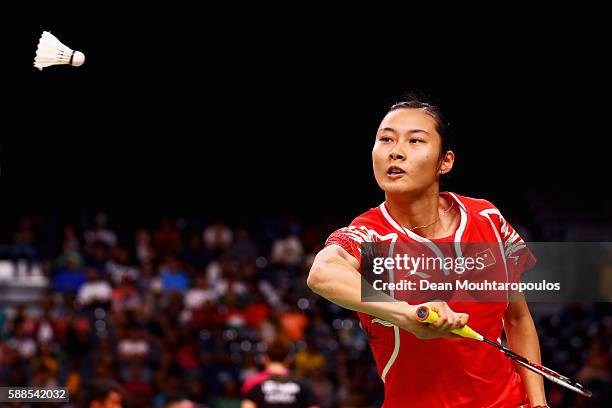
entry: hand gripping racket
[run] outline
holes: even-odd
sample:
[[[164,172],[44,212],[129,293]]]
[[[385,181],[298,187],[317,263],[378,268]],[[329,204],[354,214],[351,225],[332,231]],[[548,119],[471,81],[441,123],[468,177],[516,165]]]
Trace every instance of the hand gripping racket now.
[[[452,332],[460,336],[484,342],[500,350],[509,358],[528,369],[541,375],[551,381],[586,397],[591,397],[592,393],[580,384],[554,371],[539,364],[532,362],[525,358],[513,352],[509,349],[490,340],[484,337],[466,325],[459,329],[452,330]],[[423,323],[434,323],[439,317],[435,311],[426,306],[421,306],[417,309],[416,316],[417,320]]]

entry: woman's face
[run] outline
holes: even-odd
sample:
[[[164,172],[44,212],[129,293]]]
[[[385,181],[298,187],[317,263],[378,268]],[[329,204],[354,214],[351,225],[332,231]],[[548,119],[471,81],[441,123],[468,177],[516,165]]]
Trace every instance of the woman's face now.
[[[436,121],[432,116],[420,109],[398,109],[387,114],[382,121],[376,135],[376,139],[372,152],[373,168],[375,177],[380,188],[387,193],[395,194],[424,192],[438,182],[440,173],[444,173],[450,170],[454,156],[450,152],[444,156],[444,160],[440,161],[441,138],[436,129]]]

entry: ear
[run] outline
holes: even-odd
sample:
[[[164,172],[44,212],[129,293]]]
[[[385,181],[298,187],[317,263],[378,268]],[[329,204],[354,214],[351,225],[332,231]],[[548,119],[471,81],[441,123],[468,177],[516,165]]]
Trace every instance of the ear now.
[[[438,175],[446,174],[447,173],[451,171],[453,166],[455,157],[454,152],[449,150],[442,156],[438,170]]]

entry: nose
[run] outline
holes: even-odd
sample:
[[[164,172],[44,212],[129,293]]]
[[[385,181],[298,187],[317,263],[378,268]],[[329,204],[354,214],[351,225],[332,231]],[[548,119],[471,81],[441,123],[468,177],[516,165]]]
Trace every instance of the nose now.
[[[389,155],[390,159],[395,160],[402,160],[405,158],[404,154],[398,151],[394,150],[392,150]]]

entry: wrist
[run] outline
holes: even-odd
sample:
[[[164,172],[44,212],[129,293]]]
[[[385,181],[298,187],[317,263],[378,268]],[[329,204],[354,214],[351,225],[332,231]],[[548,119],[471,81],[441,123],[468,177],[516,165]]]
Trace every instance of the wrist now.
[[[393,308],[392,319],[392,323],[400,327],[405,329],[410,327],[416,323],[416,307],[411,305],[406,302],[400,301],[402,302],[393,302],[394,307]]]

